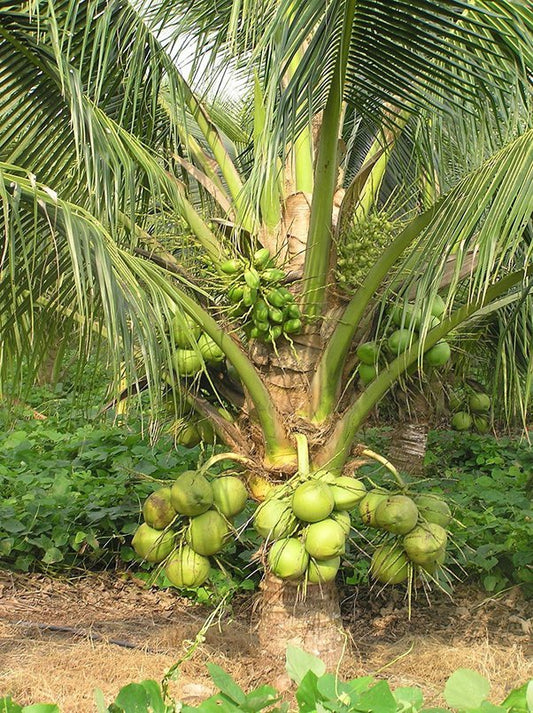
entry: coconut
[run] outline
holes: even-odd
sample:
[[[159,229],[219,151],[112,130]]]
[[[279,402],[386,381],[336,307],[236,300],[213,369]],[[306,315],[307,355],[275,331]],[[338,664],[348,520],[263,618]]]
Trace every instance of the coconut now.
[[[393,323],[398,327],[408,330],[412,328],[419,329],[421,318],[421,309],[412,304],[406,304],[402,306],[397,306],[393,309],[391,314]]]
[[[398,354],[405,351],[411,344],[413,337],[412,332],[407,329],[398,329],[391,334],[387,342],[387,345],[390,351],[394,354]]]
[[[409,497],[402,495],[393,495],[380,502],[377,506],[375,512],[375,525],[392,533],[402,535],[407,533],[415,527],[418,519],[418,510],[414,501]]]
[[[434,575],[437,571],[444,563],[446,555],[446,551],[444,547],[435,553],[432,559],[427,561],[423,564],[418,565],[419,568],[432,575]]]
[[[182,545],[169,559],[165,567],[165,573],[167,577],[174,586],[181,588],[191,588],[200,586],[205,582],[209,575],[210,567],[210,563],[208,558],[197,553],[186,545]]]
[[[325,560],[319,560],[310,559],[307,571],[307,580],[309,583],[318,584],[333,581],[340,567],[341,559],[339,555]]]
[[[199,444],[202,439],[200,434],[195,424],[191,422],[180,427],[176,435],[176,441],[178,444],[188,448],[192,448]]]
[[[330,486],[334,499],[334,510],[350,510],[366,495],[366,487],[362,481],[350,476],[340,476],[333,481]]]
[[[269,498],[259,505],[255,513],[253,520],[253,525],[258,534],[265,538],[274,539],[284,538],[293,533],[297,527],[297,520],[288,502],[273,498]]]
[[[437,294],[432,300],[430,310],[432,315],[438,318],[442,317],[444,313],[445,309],[445,303],[441,296]]]
[[[453,417],[451,423],[453,429],[459,431],[466,431],[470,429],[472,425],[472,418],[469,413],[462,411],[458,411]]]
[[[358,346],[356,350],[356,354],[359,360],[364,364],[373,366],[378,360],[379,354],[379,345],[375,342],[367,342]]]
[[[333,510],[330,517],[338,523],[343,529],[344,533],[348,536],[351,530],[351,521],[350,512],[343,510]]]
[[[209,510],[191,519],[186,535],[186,540],[190,547],[196,552],[201,555],[207,556],[212,555],[220,551],[223,547],[229,533],[229,527],[224,517],[214,510]]]
[[[490,429],[490,425],[488,420],[486,417],[479,415],[473,415],[473,424],[476,431],[481,434],[486,434]]]
[[[441,498],[432,494],[421,494],[414,499],[421,518],[427,522],[437,524],[446,529],[452,518],[451,511],[447,503]]]
[[[377,375],[377,370],[375,366],[362,363],[360,363],[358,372],[360,381],[363,385],[367,385],[375,379]]]
[[[319,480],[310,480],[297,487],[293,494],[292,503],[292,508],[295,515],[301,520],[305,522],[316,522],[324,519],[330,514],[334,506],[334,497],[331,489],[329,485]]]
[[[238,514],[244,509],[248,496],[247,490],[241,479],[235,476],[221,476],[212,481],[211,485],[213,492],[215,506],[226,518],[230,518]]]
[[[388,496],[387,492],[379,489],[373,489],[367,493],[359,503],[359,511],[364,524],[370,526],[375,526],[375,511],[380,502],[387,499]]]
[[[306,531],[305,538],[305,548],[310,555],[318,560],[328,559],[342,554],[345,550],[345,544],[346,536],[342,525],[330,518],[310,524]]]
[[[171,501],[172,505],[176,511],[184,515],[193,516],[199,515],[209,509],[213,503],[213,491],[211,485],[203,475],[196,471],[185,471],[176,480],[171,489]]]
[[[201,328],[193,319],[186,314],[175,313],[171,326],[174,341],[177,347],[184,349],[189,349],[197,340],[201,333]]]
[[[202,370],[202,360],[201,356],[197,351],[189,349],[176,349],[172,355],[172,364],[176,372],[181,376],[193,376]]]
[[[403,547],[409,559],[419,565],[424,566],[433,563],[439,552],[446,546],[447,536],[445,529],[440,525],[433,523],[425,523],[416,527],[403,538]]]
[[[136,531],[132,540],[132,545],[136,553],[145,560],[152,563],[158,563],[162,561],[169,555],[173,548],[175,536],[173,532],[169,530],[165,531],[156,530],[143,522]]]
[[[210,421],[205,418],[201,418],[196,422],[196,427],[200,435],[203,442],[209,444],[214,444],[216,441],[216,435],[212,425]]]
[[[469,406],[470,410],[474,413],[485,413],[489,411],[491,406],[491,399],[489,395],[485,393],[476,393],[471,394],[469,398]]]
[[[159,489],[151,494],[144,502],[142,510],[145,522],[151,527],[157,530],[164,530],[173,521],[177,514],[171,503],[171,491],[170,487],[165,487]]]
[[[445,365],[451,357],[451,349],[449,344],[445,341],[438,342],[424,354],[424,361],[428,366],[435,367],[439,367]]]
[[[449,407],[451,411],[457,411],[461,409],[464,405],[464,401],[461,395],[457,392],[451,391],[448,396],[448,401]]]
[[[209,363],[217,363],[222,362],[225,358],[225,354],[211,337],[204,333],[198,338],[198,347],[205,361]]]
[[[396,545],[383,544],[376,549],[371,559],[370,572],[373,577],[384,584],[398,584],[407,580],[409,573],[409,561],[403,551]]]
[[[277,576],[283,579],[300,579],[306,570],[309,562],[309,556],[300,540],[293,538],[285,538],[276,541],[270,549],[268,556],[268,564],[272,572]]]

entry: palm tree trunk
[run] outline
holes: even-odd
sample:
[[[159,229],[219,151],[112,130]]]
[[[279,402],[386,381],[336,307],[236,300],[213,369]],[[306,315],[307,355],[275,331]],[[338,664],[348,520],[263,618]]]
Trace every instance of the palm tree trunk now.
[[[264,654],[277,658],[284,657],[287,646],[292,645],[321,658],[329,670],[334,670],[347,648],[349,641],[342,625],[338,593],[334,582],[321,585],[308,585],[305,592],[303,587],[277,578],[268,572],[262,583],[258,609],[259,615],[257,630],[259,646]]]
[[[428,427],[427,422],[408,422],[403,423],[396,427],[391,435],[391,441],[388,453],[389,459],[399,471],[412,475],[419,476],[423,475],[424,469],[424,460],[427,447]]]

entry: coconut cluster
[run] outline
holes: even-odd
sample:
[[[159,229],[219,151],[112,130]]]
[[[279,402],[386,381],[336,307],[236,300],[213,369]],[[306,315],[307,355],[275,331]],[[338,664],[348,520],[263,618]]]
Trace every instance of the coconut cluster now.
[[[202,331],[201,327],[188,315],[182,312],[175,312],[170,327],[174,344],[176,348],[172,356],[172,365],[175,372],[181,378],[194,376],[200,372],[205,364],[218,364],[225,360],[225,354],[210,336]]]
[[[433,575],[444,562],[447,539],[447,528],[452,518],[450,508],[442,498],[431,494],[423,494],[412,497],[402,494],[391,494],[382,489],[377,488],[368,492],[359,504],[359,513],[364,524],[391,534],[392,538],[378,546],[372,557],[370,570],[373,577],[384,584],[398,584],[407,580],[411,570]]]
[[[268,566],[273,573],[282,579],[307,582],[313,584],[334,580],[341,563],[341,556],[345,552],[346,540],[351,528],[350,512],[365,495],[366,488],[362,481],[350,476],[336,476],[323,472],[304,480],[275,487],[257,509],[253,519],[253,526],[268,546]]]
[[[199,471],[186,471],[177,478],[171,487],[163,487],[151,494],[143,504],[144,521],[137,530],[132,541],[133,548],[138,555],[150,563],[164,563],[165,573],[171,583],[180,588],[194,588],[204,583],[209,576],[211,566],[210,557],[221,551],[232,534],[232,519],[244,509],[248,496],[247,490],[240,478],[230,475],[223,475],[210,480]]]
[[[484,434],[488,432],[490,428],[489,414],[492,404],[490,396],[482,391],[473,391],[469,396],[455,392],[451,393],[449,397],[450,408],[454,414],[451,420],[452,429],[459,431],[466,431],[473,430],[480,434]]]
[[[365,386],[372,382],[377,376],[381,364],[397,357],[410,347],[421,327],[424,314],[428,309],[431,317],[429,327],[433,328],[439,324],[445,309],[445,304],[440,296],[436,295],[427,307],[418,306],[413,303],[407,303],[402,306],[396,306],[391,310],[390,317],[393,329],[386,339],[371,341],[360,344],[356,350],[356,354],[359,360],[358,375],[360,383]],[[425,367],[438,368],[444,366],[449,360],[451,356],[451,349],[448,342],[441,340],[424,353],[424,363]]]

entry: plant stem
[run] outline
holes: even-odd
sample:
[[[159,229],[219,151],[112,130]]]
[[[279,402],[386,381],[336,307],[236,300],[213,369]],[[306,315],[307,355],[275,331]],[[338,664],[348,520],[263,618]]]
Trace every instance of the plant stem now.
[[[361,452],[361,455],[366,456],[380,463],[391,472],[398,484],[401,489],[405,490],[407,486],[405,482],[393,464],[387,459],[383,456],[365,447]]]
[[[333,198],[337,182],[338,158],[338,138],[342,111],[347,62],[353,22],[357,0],[347,0],[341,41],[323,115],[317,154],[314,185],[303,277],[303,311],[309,318],[315,318],[321,315],[325,296],[329,268],[332,237],[332,218]]]
[[[312,420],[318,424],[329,418],[335,407],[342,375],[342,368],[351,345],[354,336],[368,305],[372,301],[391,268],[403,253],[429,224],[436,210],[436,205],[416,218],[400,233],[394,241],[383,253],[356,293],[347,306],[333,333],[317,367],[312,383]]]
[[[310,469],[309,460],[309,455],[308,442],[306,436],[303,434],[299,433],[295,434],[295,438],[297,446],[298,472],[301,476],[305,477],[309,476]]]
[[[357,432],[364,420],[383,396],[397,381],[398,377],[417,361],[421,354],[420,342],[416,341],[404,352],[387,365],[348,409],[337,424],[330,439],[318,458],[319,462],[326,462],[331,469],[341,469],[348,457]],[[483,296],[474,302],[463,306],[433,329],[428,332],[423,347],[425,352],[484,306],[505,293],[528,275],[533,273],[533,265],[525,271],[518,271],[509,274],[487,289]]]

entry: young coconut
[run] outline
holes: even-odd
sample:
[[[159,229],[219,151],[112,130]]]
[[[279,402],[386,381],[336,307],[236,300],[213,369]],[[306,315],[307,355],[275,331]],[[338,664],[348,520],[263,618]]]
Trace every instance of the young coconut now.
[[[153,528],[143,522],[136,531],[132,540],[132,545],[136,553],[146,561],[152,563],[158,563],[163,561],[170,553],[174,547],[175,534],[171,531],[161,531]]]
[[[383,501],[387,499],[388,495],[386,491],[376,488],[368,492],[359,503],[359,510],[362,520],[365,525],[375,527],[375,512],[378,505]]]
[[[300,540],[293,538],[285,538],[275,541],[270,550],[268,556],[268,564],[273,574],[283,579],[296,580],[300,579],[306,571],[309,561],[309,556]]]
[[[208,556],[215,554],[223,549],[226,540],[230,531],[227,523],[224,517],[214,510],[209,510],[191,519],[186,534],[187,544],[197,553],[201,555]]]
[[[369,384],[376,378],[377,374],[377,369],[375,365],[369,365],[364,363],[360,363],[358,372],[360,381],[364,386]]]
[[[225,360],[225,354],[211,337],[204,333],[198,338],[198,347],[204,360],[208,363],[219,363]]]
[[[330,518],[309,525],[306,530],[304,543],[306,551],[317,560],[323,560],[332,558],[344,553],[346,537],[345,533],[341,524]]]
[[[469,413],[463,411],[459,411],[454,414],[451,423],[453,429],[459,431],[466,431],[470,429],[472,425],[472,418]]]
[[[447,539],[447,535],[445,529],[439,525],[434,523],[428,523],[417,526],[403,538],[403,547],[407,556],[411,561],[424,567],[432,565],[446,545]]]
[[[157,530],[164,530],[173,521],[177,514],[171,503],[171,491],[170,487],[164,487],[155,491],[145,500],[142,510],[145,522],[151,527]]]
[[[209,482],[201,473],[194,471],[185,471],[176,480],[171,489],[171,501],[172,505],[177,512],[184,515],[191,516],[199,515],[206,511],[212,506],[214,497],[212,488]]]
[[[379,502],[376,508],[374,518],[376,526],[392,533],[402,535],[407,533],[415,527],[418,519],[418,510],[416,505],[412,499],[403,495],[393,495]]]
[[[330,517],[338,523],[342,528],[346,536],[350,535],[351,527],[351,521],[350,512],[343,510],[333,510]]]
[[[183,349],[189,349],[200,336],[201,334],[201,327],[190,317],[185,313],[176,313],[173,318],[171,326],[174,341],[177,347]]]
[[[328,484],[319,480],[310,480],[297,487],[293,494],[292,503],[292,509],[297,518],[305,522],[317,522],[327,517],[333,509],[335,503],[332,491]]]
[[[193,376],[200,372],[202,368],[202,360],[201,356],[197,351],[189,349],[177,349],[172,355],[172,364],[176,373],[183,377],[188,376]]]
[[[286,538],[296,530],[298,523],[290,505],[287,501],[272,498],[266,500],[258,506],[254,515],[253,522],[253,526],[260,536],[266,539],[275,540],[282,538]]]
[[[407,580],[409,573],[409,561],[403,551],[396,545],[383,544],[376,549],[372,557],[370,568],[370,572],[373,577],[384,584],[399,584]]]
[[[340,476],[330,483],[330,487],[333,494],[335,510],[351,510],[366,494],[366,487],[362,481],[349,476]]]
[[[211,482],[213,493],[215,507],[227,518],[233,517],[240,513],[245,507],[248,496],[246,488],[241,479],[235,476],[222,476],[215,479]]]
[[[470,410],[474,413],[485,413],[489,411],[491,406],[491,399],[489,395],[484,393],[476,393],[471,394],[469,398],[469,406]]]
[[[375,342],[366,342],[358,346],[356,350],[356,354],[358,358],[362,363],[370,366],[374,366],[377,362],[379,357],[379,345]]]
[[[202,441],[201,436],[194,422],[190,422],[182,425],[177,432],[175,437],[178,444],[188,448],[192,448],[198,445]]]
[[[424,494],[416,496],[415,500],[421,519],[429,523],[435,523],[446,529],[452,518],[451,511],[447,503],[441,498],[435,495],[429,494]]]
[[[210,570],[210,563],[208,558],[197,553],[186,545],[182,545],[171,556],[167,562],[165,568],[165,573],[167,577],[173,585],[179,588],[192,588],[200,586],[207,580]]]
[[[307,569],[307,579],[308,583],[317,584],[333,581],[340,567],[341,559],[339,555],[325,560],[317,560],[311,559]]]
[[[451,358],[451,349],[449,344],[445,341],[438,342],[424,354],[424,362],[427,366],[436,367],[444,366]]]

